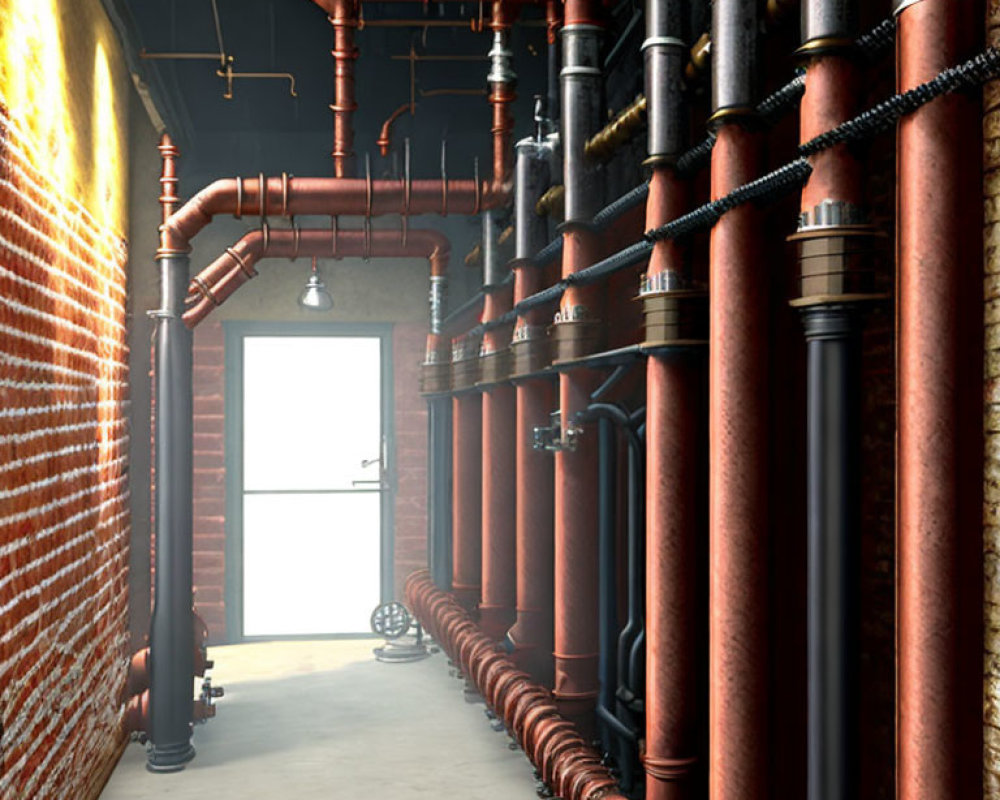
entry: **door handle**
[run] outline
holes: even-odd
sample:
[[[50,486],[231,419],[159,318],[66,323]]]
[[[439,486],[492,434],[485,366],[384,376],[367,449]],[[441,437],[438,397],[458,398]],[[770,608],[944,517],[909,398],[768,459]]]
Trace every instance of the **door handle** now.
[[[366,468],[372,465],[377,464],[381,464],[382,460],[381,456],[375,458],[369,459],[361,459],[361,467]]]

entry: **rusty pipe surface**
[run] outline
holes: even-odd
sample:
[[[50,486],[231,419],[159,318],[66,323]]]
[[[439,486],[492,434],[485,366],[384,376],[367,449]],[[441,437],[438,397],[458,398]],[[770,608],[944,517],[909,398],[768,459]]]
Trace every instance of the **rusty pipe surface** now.
[[[970,590],[982,595],[980,531],[981,476],[981,427],[969,428],[969,417],[981,418],[981,372],[978,358],[969,358],[983,344],[967,319],[980,313],[969,301],[981,288],[978,216],[970,180],[969,145],[977,139],[978,117],[975,98],[955,95],[935,100],[901,121],[898,128],[897,263],[898,288],[897,589],[897,798],[919,800],[978,797],[982,794],[981,707],[967,687],[976,677],[982,653],[981,598],[976,611],[966,599]],[[967,56],[977,30],[976,3],[959,4],[938,0],[924,0],[901,8],[897,31],[897,89],[908,90]]]
[[[329,21],[334,31],[334,46],[332,52],[334,63],[334,98],[330,106],[334,122],[334,138],[332,155],[334,162],[334,176],[340,178],[352,176],[354,159],[353,146],[354,134],[352,120],[358,106],[355,97],[354,64],[358,57],[358,50],[354,43],[354,31],[358,28],[359,0],[315,0],[329,11]]]
[[[711,800],[763,800],[768,796],[767,647],[767,506],[766,502],[767,438],[766,282],[760,269],[761,226],[759,209],[744,205],[725,214],[713,228],[710,239],[710,391],[709,585],[710,629],[709,789]],[[711,192],[714,199],[758,176],[759,141],[756,134],[734,123],[720,128],[712,155]]]
[[[480,605],[480,623],[485,634],[493,640],[501,640],[513,621],[516,602],[516,578],[515,559],[516,553],[514,497],[515,493],[515,464],[514,441],[515,421],[514,388],[506,384],[498,384],[486,389],[482,396],[482,601]]]
[[[983,697],[984,719],[984,800],[1000,800],[1000,583],[995,578],[987,581],[984,594],[984,676]],[[984,226],[983,234],[988,308],[999,297],[996,288],[1000,283],[1000,252],[998,248],[1000,213],[1000,81],[994,80],[984,86],[983,152]],[[987,465],[1000,463],[1000,427],[992,423],[1000,416],[1000,343],[997,320],[987,312],[985,329],[986,359],[984,392],[985,460]],[[1000,575],[1000,526],[990,520],[1000,519],[1000,483],[991,477],[988,466],[984,479],[984,515],[985,519],[983,549],[985,575]],[[994,47],[1000,46],[1000,4],[989,4],[987,14],[987,44]]]
[[[468,614],[454,598],[438,589],[425,570],[409,575],[405,589],[406,603],[416,617],[448,654],[464,676],[472,680],[487,703],[521,746],[553,793],[565,800],[625,800],[610,772],[602,765],[600,756],[569,721],[560,716],[548,690],[536,684],[497,648],[497,644],[473,623]]]
[[[450,250],[449,240],[438,231],[429,229],[409,230],[404,242],[399,232],[389,230],[291,229],[251,231],[192,279],[188,291],[188,307],[183,315],[187,327],[194,327],[217,306],[221,304],[244,283],[256,275],[255,264],[263,258],[329,257],[334,258],[350,257],[425,258],[429,260],[433,291],[435,279],[445,276]]]
[[[700,643],[699,587],[701,571],[697,545],[704,518],[698,500],[703,477],[700,470],[702,385],[704,380],[704,347],[676,347],[670,355],[650,357],[647,364],[646,533],[646,748],[644,758],[647,800],[687,800],[703,795],[704,755],[701,748],[699,724],[706,710],[700,701],[698,679]],[[646,209],[646,229],[652,229],[682,215],[687,209],[688,187],[668,166],[660,165],[652,173]],[[681,244],[671,240],[655,244],[647,272],[665,286],[682,287],[686,282],[683,275],[684,253]]]
[[[481,600],[482,566],[482,539],[481,534],[482,512],[482,402],[480,393],[466,393],[453,397],[452,482],[452,494],[453,568],[452,585],[455,596],[466,610],[474,610]]]

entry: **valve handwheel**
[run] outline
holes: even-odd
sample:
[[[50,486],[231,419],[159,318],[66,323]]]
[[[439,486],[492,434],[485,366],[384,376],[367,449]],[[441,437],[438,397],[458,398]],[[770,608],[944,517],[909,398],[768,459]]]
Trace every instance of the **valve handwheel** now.
[[[409,612],[402,603],[394,601],[377,606],[371,615],[370,624],[373,632],[390,640],[395,639],[403,635],[409,630],[412,620]]]

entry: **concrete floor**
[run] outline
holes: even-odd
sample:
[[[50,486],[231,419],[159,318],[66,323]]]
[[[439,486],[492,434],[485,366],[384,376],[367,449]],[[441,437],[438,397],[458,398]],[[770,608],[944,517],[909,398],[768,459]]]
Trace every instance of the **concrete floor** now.
[[[507,735],[491,731],[481,705],[464,702],[462,683],[451,677],[443,654],[410,664],[385,664],[374,661],[371,650],[377,639],[310,642],[270,642],[211,648],[210,658],[214,658],[213,685],[225,687],[226,696],[218,702],[217,718],[195,728],[196,759],[182,773],[155,775],[145,771],[145,749],[136,743],[128,746],[100,800],[239,798],[243,800],[285,798],[391,798],[395,800],[532,800],[536,797],[531,766],[520,752],[509,750]]]

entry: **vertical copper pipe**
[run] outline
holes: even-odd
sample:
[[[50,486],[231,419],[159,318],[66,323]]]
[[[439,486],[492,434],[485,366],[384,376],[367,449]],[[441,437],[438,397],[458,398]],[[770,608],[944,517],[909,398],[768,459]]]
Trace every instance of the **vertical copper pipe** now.
[[[577,436],[574,449],[563,449],[555,454],[554,493],[555,530],[554,633],[554,694],[562,713],[586,729],[598,692],[597,664],[599,643],[597,593],[597,485],[598,471],[596,430],[592,428]],[[589,406],[589,397],[597,384],[597,375],[589,370],[575,370],[560,374],[559,403],[563,436],[567,437],[577,415]],[[581,228],[564,232],[563,272],[574,271],[596,261],[596,243],[591,235]],[[597,299],[592,291],[570,291],[564,294],[562,303],[594,309]]]
[[[501,639],[513,621],[516,600],[515,539],[515,463],[513,438],[515,425],[514,388],[501,383],[485,390],[482,397],[482,424],[483,428],[482,465],[482,596],[480,623],[484,633],[492,639]]]
[[[762,800],[767,797],[767,580],[766,553],[767,523],[766,492],[767,448],[766,421],[766,284],[760,261],[760,214],[754,206],[744,206],[726,213],[713,229],[710,242],[710,625],[710,797],[714,800]],[[732,122],[719,128],[712,158],[711,195],[715,199],[758,176],[758,135]]]
[[[514,660],[540,683],[552,686],[554,545],[553,532],[553,462],[550,453],[534,450],[531,445],[534,427],[549,425],[549,415],[555,405],[550,381],[536,379],[517,384],[516,443],[517,619],[508,636],[515,649]]]
[[[587,729],[593,724],[591,716],[598,690],[597,673],[598,630],[597,623],[597,439],[594,429],[575,437],[575,447],[564,446],[555,456],[554,695],[563,714],[578,721]],[[569,0],[564,8],[562,90],[562,124],[567,223],[564,228],[563,277],[595,262],[599,243],[586,225],[599,205],[599,182],[584,155],[585,143],[601,125],[600,102],[601,77],[599,67],[600,7],[594,0]],[[560,374],[559,404],[564,445],[568,445],[577,414],[586,408],[597,377],[584,369]],[[572,287],[561,297],[560,320],[600,320],[600,293],[593,288]]]
[[[358,50],[354,43],[354,31],[358,26],[358,0],[332,0],[332,4],[329,19],[334,31],[334,47],[332,51],[335,66],[334,79],[334,100],[330,106],[334,121],[334,140],[332,153],[335,177],[353,177],[353,143],[354,135],[352,117],[358,106],[355,99],[354,64],[358,57]]]
[[[475,609],[480,600],[482,555],[481,536],[482,500],[481,496],[482,446],[482,423],[481,396],[477,393],[467,393],[453,397],[452,482],[453,524],[453,573],[452,586],[456,599],[468,610]]]
[[[994,422],[1000,415],[1000,335],[1000,321],[991,313],[998,296],[996,287],[1000,286],[1000,250],[997,246],[1000,217],[997,212],[1000,208],[1000,80],[994,80],[984,86],[983,163],[985,285],[987,289],[985,300],[985,332],[986,347],[984,396],[985,464],[1000,464],[1000,430]],[[984,586],[984,681],[983,689],[984,727],[984,785],[983,800],[1000,800],[1000,590],[1000,583],[994,578]],[[984,525],[983,558],[985,575],[1000,575],[1000,526],[988,522]],[[1000,484],[992,478],[988,466],[984,475],[984,520],[1000,520]],[[986,38],[989,46],[1000,47],[1000,4],[988,4]]]
[[[698,488],[702,479],[699,473],[700,387],[703,377],[703,348],[686,348],[665,356],[650,357],[647,365],[646,594],[646,750],[644,759],[647,800],[688,800],[700,795],[697,769],[699,752],[698,629],[698,575],[697,542],[699,530]],[[668,166],[658,166],[652,174],[646,210],[646,229],[656,228],[680,216],[686,210],[687,188]],[[666,241],[656,244],[647,270],[650,277],[673,271],[676,285],[682,285],[683,252],[676,242]]]
[[[976,313],[967,300],[981,285],[978,226],[973,181],[962,181],[969,176],[968,152],[977,138],[977,110],[973,98],[955,94],[932,102],[901,121],[898,129],[897,266],[898,273],[897,634],[897,796],[902,800],[942,800],[982,796],[980,707],[968,692],[981,656],[982,618],[964,600],[981,586],[980,564],[970,552],[981,528],[968,518],[981,511],[981,481],[974,478],[983,466],[968,419],[981,414],[979,348],[967,319]],[[970,17],[978,4],[924,0],[903,8],[898,21],[898,90],[908,90],[966,56],[975,38],[978,21]]]

